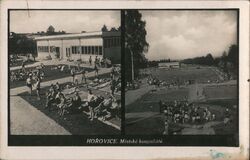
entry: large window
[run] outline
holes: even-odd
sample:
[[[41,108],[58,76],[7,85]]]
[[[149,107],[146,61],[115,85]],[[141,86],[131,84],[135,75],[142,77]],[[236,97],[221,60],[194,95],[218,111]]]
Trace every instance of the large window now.
[[[72,48],[72,54],[76,54],[76,47],[74,46],[70,47]]]
[[[102,46],[99,46],[99,55],[102,55]]]
[[[96,55],[100,54],[98,52],[98,46],[95,46],[95,53],[94,51],[95,55]]]
[[[91,54],[91,48],[92,47],[88,46],[88,52],[86,53]]]
[[[70,57],[70,48],[66,48],[66,57]]]
[[[82,54],[86,54],[84,48],[86,46],[81,46]]]
[[[108,38],[105,38],[104,41],[104,48],[106,48],[119,47],[120,45],[120,37],[112,37]]]
[[[78,46],[73,46],[71,47],[72,49],[72,54],[79,54],[80,52],[80,47]]]
[[[37,49],[38,47],[38,52],[49,52],[49,47],[47,46],[38,46]]]
[[[88,54],[88,50],[87,46],[84,46],[84,53],[87,54]]]
[[[95,52],[95,47],[93,46],[91,46],[91,53],[94,54]]]

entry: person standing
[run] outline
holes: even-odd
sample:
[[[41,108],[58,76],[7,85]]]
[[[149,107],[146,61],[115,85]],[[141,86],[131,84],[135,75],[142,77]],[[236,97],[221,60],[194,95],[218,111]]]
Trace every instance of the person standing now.
[[[115,67],[113,65],[111,69],[111,75],[110,73],[111,77],[111,79],[112,81],[115,77]]]
[[[82,75],[81,83],[82,81],[82,84],[84,80],[85,84],[87,83],[86,78],[86,72],[84,68],[81,73]]]
[[[75,81],[75,71],[73,67],[71,70],[71,75],[73,79],[73,84]]]
[[[90,55],[89,60],[90,67],[92,64],[92,57]]]
[[[98,65],[98,57],[96,55],[95,59],[94,63],[96,64],[94,65]]]
[[[95,77],[98,77],[98,68],[96,63],[94,67],[95,73]]]
[[[168,135],[169,133],[169,128],[168,130],[169,126],[167,119],[164,123],[164,130],[163,135]]]
[[[22,64],[22,72],[25,72],[25,63],[23,59]]]
[[[26,84],[29,89],[29,93],[31,96],[32,92],[32,76],[30,73],[29,76],[26,81]]]
[[[37,99],[40,100],[40,82],[41,84],[40,78],[37,77],[36,80],[35,87],[37,95]]]
[[[114,95],[116,82],[113,78],[113,80],[111,80],[111,86],[110,84],[111,94]]]
[[[89,118],[92,122],[94,118],[94,106],[95,102],[94,102],[96,98],[93,94],[91,90],[89,88],[88,93],[87,99],[88,103],[90,116],[89,117]]]

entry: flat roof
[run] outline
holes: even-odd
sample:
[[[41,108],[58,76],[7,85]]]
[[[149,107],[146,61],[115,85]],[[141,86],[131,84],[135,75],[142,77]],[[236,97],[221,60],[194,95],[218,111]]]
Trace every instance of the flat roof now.
[[[120,36],[121,34],[121,32],[119,31],[110,31],[104,32],[100,31],[97,31],[93,32],[87,32],[75,34],[67,34],[57,35],[45,36],[37,37],[34,39],[38,41],[41,40],[48,40],[65,39],[73,39],[78,38],[95,37],[105,37],[116,36]]]

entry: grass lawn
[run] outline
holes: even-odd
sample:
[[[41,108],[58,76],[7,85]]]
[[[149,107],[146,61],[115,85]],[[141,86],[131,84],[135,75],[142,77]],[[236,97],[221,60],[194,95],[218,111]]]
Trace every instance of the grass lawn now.
[[[125,112],[129,114],[140,113],[140,117],[135,116],[128,119],[128,121],[133,121],[136,123],[128,123],[126,126],[126,134],[152,134],[162,134],[164,129],[163,118],[159,116],[154,116],[143,119],[142,116],[147,117],[146,113],[159,113],[159,106],[158,102],[162,100],[166,102],[172,102],[175,100],[183,100],[184,98],[189,96],[189,88],[183,88],[177,89],[171,88],[169,89],[159,89],[154,92],[150,92],[144,95],[139,99],[129,105],[126,106]],[[205,101],[199,102],[195,102],[195,105],[203,108],[207,107],[216,117],[216,121],[222,123],[215,123],[210,129],[214,130],[215,134],[218,135],[235,134],[237,133],[238,113],[237,108],[232,107],[237,105],[237,85],[221,85],[219,86],[206,86],[204,89],[205,97]],[[178,80],[182,81],[187,80],[195,80],[199,83],[204,83],[208,81],[215,81],[219,78],[211,68],[205,67],[198,68],[194,67],[184,67],[186,68],[175,69],[169,70],[156,68],[150,69],[153,76],[155,76],[161,80],[171,81],[174,80]],[[231,116],[232,122],[225,125],[223,121],[225,117],[225,112],[227,106],[231,111]],[[179,133],[179,130],[183,129],[177,124],[170,124],[169,130],[174,130]],[[139,119],[139,121],[135,120]]]
[[[150,92],[144,95],[139,99],[129,105],[126,106],[126,113],[137,112],[144,112],[148,111],[159,112],[159,107],[158,103],[160,100],[165,101],[171,101],[169,102],[176,100],[182,100],[186,97],[188,96],[188,89],[186,88],[182,88],[178,89],[165,89],[158,91],[154,92]]]
[[[70,76],[70,71],[64,72],[62,72],[58,70],[52,70],[50,69],[57,66],[55,65],[46,65],[45,68],[42,69],[45,74],[45,79],[42,80],[42,82],[44,82],[48,81],[62,78]],[[19,81],[12,81],[14,82],[9,81],[10,88],[14,88],[22,86],[25,86],[26,85],[26,81],[25,80],[21,80]],[[27,70],[33,70],[37,67],[29,67],[27,68],[25,69]],[[85,68],[85,70],[89,72],[93,71],[93,69],[91,68]],[[14,70],[12,71],[16,72],[19,70]],[[84,68],[83,66],[82,68]]]
[[[237,86],[235,85],[221,85],[219,86],[208,86],[204,88],[204,92],[206,97],[206,99],[210,100],[208,99],[237,99]]]
[[[140,121],[136,123],[130,124],[132,125],[126,125],[125,130],[126,134],[130,135],[161,135],[163,133],[164,129],[164,123],[161,117],[153,117],[155,118],[151,118]]]
[[[174,80],[174,81],[178,80],[182,81],[191,80],[195,80],[200,83],[207,82],[208,80],[213,81],[217,80],[218,78],[218,77],[210,68],[206,67],[197,69],[196,67],[183,67],[185,68],[173,69],[169,70],[165,69],[157,69],[159,68],[152,69],[152,75],[155,76],[161,80],[171,81]]]
[[[42,92],[42,97],[40,101],[37,100],[35,93],[34,92],[34,96],[29,96],[27,92],[25,92],[18,95],[21,97],[33,106],[42,112],[46,115],[54,120],[60,125],[64,127],[67,130],[74,135],[111,135],[120,134],[120,131],[99,121],[95,119],[95,120],[91,122],[85,114],[81,113],[67,114],[61,117],[59,116],[57,108],[51,111],[49,111],[44,108],[46,103],[45,93],[49,88],[50,87],[46,87],[42,89],[41,94]],[[102,91],[97,90],[93,90],[93,94],[100,94],[106,96],[104,97],[108,96]],[[86,89],[79,89],[82,90],[86,91]],[[68,83],[66,83],[62,85],[66,85]],[[119,98],[121,97],[116,97]]]

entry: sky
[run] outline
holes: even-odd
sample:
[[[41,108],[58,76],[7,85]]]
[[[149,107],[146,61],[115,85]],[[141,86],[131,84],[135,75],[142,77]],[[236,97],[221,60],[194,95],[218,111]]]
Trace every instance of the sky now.
[[[35,33],[39,31],[46,31],[51,24],[55,29],[55,31],[60,31],[64,30],[68,33],[79,33],[82,31],[100,31],[104,23],[109,29],[112,27],[116,27],[116,28],[120,26],[120,11],[103,11],[97,10],[93,11],[67,10],[53,11],[43,10],[31,11],[10,11],[10,31],[18,33]]]
[[[237,44],[237,12],[232,10],[223,11],[213,10],[208,11],[208,10],[185,11],[181,10],[170,10],[168,11],[140,11],[142,14],[142,19],[146,21],[146,28],[147,34],[146,39],[150,46],[149,47],[148,53],[146,53],[146,57],[150,60],[169,59],[167,58],[179,60],[187,58],[191,58],[199,56],[206,56],[209,52],[215,57],[221,56],[224,50],[227,52],[230,45],[233,44]]]

